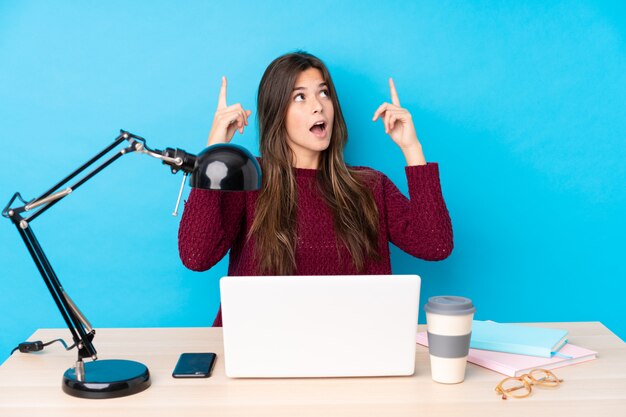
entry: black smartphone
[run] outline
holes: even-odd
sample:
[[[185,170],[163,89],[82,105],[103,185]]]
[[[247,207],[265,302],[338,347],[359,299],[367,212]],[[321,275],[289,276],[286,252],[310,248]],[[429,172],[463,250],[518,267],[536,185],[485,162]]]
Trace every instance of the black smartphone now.
[[[216,360],[216,353],[182,353],[180,356],[172,375],[175,378],[206,378],[210,376]]]

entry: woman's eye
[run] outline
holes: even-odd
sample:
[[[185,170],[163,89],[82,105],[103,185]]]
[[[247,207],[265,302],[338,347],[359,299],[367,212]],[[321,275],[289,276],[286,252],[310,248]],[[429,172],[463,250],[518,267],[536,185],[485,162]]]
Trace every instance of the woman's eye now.
[[[325,98],[329,97],[329,91],[327,90],[322,90],[320,93],[321,96]]]
[[[293,100],[297,102],[304,101],[304,95],[300,93],[301,94],[297,94],[294,98],[295,99]]]

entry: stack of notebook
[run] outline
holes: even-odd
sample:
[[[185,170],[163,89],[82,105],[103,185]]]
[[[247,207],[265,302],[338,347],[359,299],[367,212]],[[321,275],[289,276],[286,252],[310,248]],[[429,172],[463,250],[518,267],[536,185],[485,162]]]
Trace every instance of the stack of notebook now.
[[[567,343],[567,330],[552,329],[474,320],[472,326],[472,333],[468,361],[477,365],[485,367],[509,376],[518,376],[536,368],[551,369],[595,359],[598,352],[593,351]],[[428,342],[426,332],[417,333],[417,343],[427,346]]]

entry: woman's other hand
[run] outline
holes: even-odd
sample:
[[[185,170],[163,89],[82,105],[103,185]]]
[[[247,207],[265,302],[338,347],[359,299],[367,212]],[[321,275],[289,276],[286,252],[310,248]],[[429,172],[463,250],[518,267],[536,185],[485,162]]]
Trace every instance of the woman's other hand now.
[[[251,110],[245,110],[240,103],[235,104],[228,106],[226,101],[227,89],[227,78],[223,76],[219,95],[217,108],[208,138],[208,146],[218,143],[227,143],[231,141],[236,130],[243,134],[244,129],[248,124],[248,118],[251,114]]]
[[[404,154],[407,161],[407,165],[426,165],[426,161],[422,149],[421,145],[417,137],[411,114],[405,109],[401,107],[398,95],[392,78],[389,78],[390,95],[392,103],[383,103],[375,112],[372,121],[376,122],[380,117],[383,122],[385,131],[400,148]]]

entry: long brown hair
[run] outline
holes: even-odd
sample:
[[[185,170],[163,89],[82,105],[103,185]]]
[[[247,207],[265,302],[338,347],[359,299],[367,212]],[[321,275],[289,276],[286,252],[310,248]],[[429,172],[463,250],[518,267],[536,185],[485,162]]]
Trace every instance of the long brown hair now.
[[[332,79],[324,63],[313,55],[301,51],[281,56],[273,61],[266,70],[260,82],[257,100],[261,162],[263,173],[261,190],[257,202],[255,217],[249,235],[255,239],[256,256],[261,274],[289,275],[294,273],[296,267],[295,256],[296,237],[297,187],[292,164],[292,152],[288,144],[285,122],[292,91],[299,73],[311,68],[319,69],[327,85],[334,109],[333,127],[329,147],[321,153],[320,172],[317,176],[318,188],[333,214],[336,235],[346,247],[357,270],[362,271],[367,257],[378,259],[378,226],[379,214],[372,194],[366,186],[366,174],[347,167],[343,158],[343,152],[348,136],[346,127]]]

